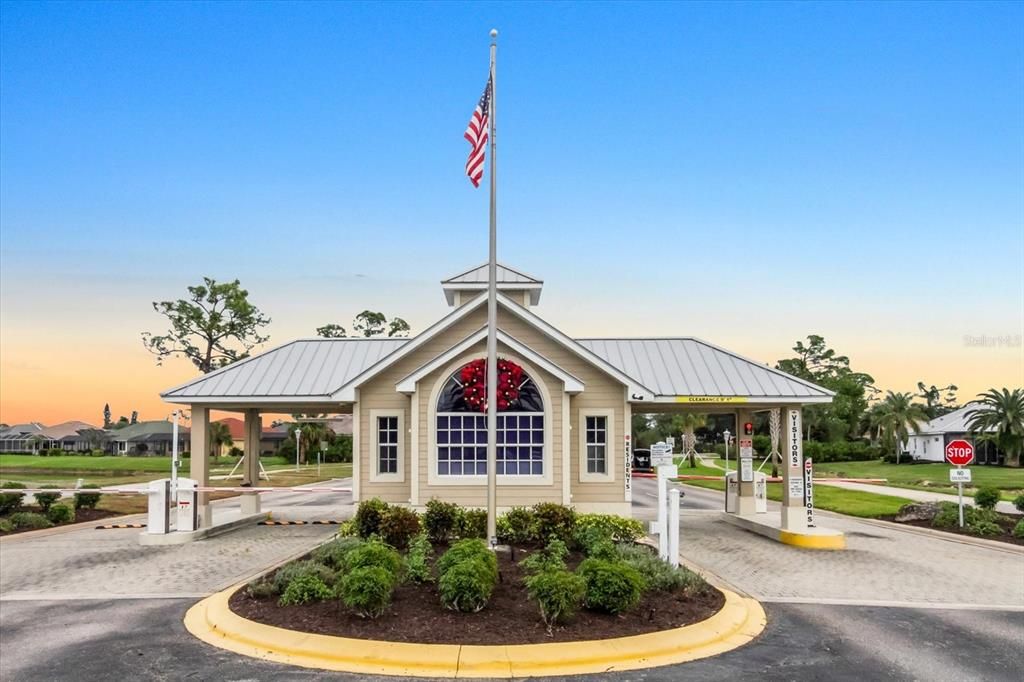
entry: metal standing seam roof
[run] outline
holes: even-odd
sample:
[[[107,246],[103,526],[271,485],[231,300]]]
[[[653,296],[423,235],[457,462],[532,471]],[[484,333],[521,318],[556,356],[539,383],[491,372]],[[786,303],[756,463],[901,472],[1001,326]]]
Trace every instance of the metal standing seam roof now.
[[[321,338],[297,340],[199,377],[162,393],[162,397],[266,397],[327,396],[356,376],[409,341],[405,339],[350,338],[332,339]]]
[[[543,283],[541,280],[499,263],[497,267],[497,274],[496,283],[501,284],[529,284],[534,285]],[[442,281],[442,284],[481,284],[486,285],[488,281],[488,264],[483,264]]]
[[[579,343],[652,390],[663,396],[743,396],[768,398],[779,397],[831,397],[833,392],[695,338],[679,338],[601,338],[579,339]]]
[[[921,425],[920,429],[914,431],[915,434],[924,435],[955,433],[967,433],[971,431],[968,423],[969,419],[968,414],[973,411],[981,411],[985,409],[983,403],[973,401],[954,411],[938,417]],[[994,431],[994,428],[988,428],[983,431]]]

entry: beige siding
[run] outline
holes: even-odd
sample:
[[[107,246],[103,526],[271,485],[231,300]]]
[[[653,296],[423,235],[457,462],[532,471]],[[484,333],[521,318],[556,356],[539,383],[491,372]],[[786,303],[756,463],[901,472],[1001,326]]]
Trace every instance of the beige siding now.
[[[571,398],[569,414],[571,428],[570,457],[570,489],[573,503],[620,503],[624,501],[621,443],[628,423],[624,420],[625,394],[621,384],[514,316],[499,311],[499,327],[509,334],[584,382],[585,392]],[[377,496],[392,502],[409,502],[411,494],[411,475],[414,470],[409,460],[414,449],[407,439],[404,443],[406,477],[404,483],[371,483],[369,477],[371,444],[369,414],[370,409],[404,410],[406,427],[405,440],[412,431],[410,399],[394,390],[396,382],[449,349],[485,324],[485,309],[471,314],[359,388],[360,450],[360,496],[364,499]],[[562,382],[544,370],[533,368],[533,376],[545,385],[550,397],[547,424],[551,451],[546,460],[552,469],[551,485],[498,486],[498,507],[526,505],[539,501],[562,502],[563,450],[562,400],[565,396]],[[616,442],[611,444],[615,456],[612,482],[580,483],[579,478],[579,447],[577,428],[580,408],[610,408],[615,410],[614,426]],[[428,448],[430,441],[430,391],[449,369],[444,366],[420,380],[416,396],[418,407],[419,505],[425,504],[432,496],[469,506],[483,506],[486,502],[486,487],[482,485],[458,485],[430,486],[428,478]],[[486,350],[482,342],[464,355],[481,356]],[[499,349],[503,356],[522,361],[511,350]]]

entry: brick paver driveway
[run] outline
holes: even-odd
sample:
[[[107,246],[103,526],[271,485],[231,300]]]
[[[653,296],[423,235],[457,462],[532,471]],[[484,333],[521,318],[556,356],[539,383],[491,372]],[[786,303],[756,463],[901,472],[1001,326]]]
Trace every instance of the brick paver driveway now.
[[[848,549],[841,551],[804,550],[784,545],[735,527],[719,519],[718,512],[693,511],[681,514],[680,552],[688,560],[763,601],[900,605],[962,605],[1024,608],[1024,555],[1009,549],[992,549],[867,523],[846,517],[820,515],[819,524],[846,532]]]

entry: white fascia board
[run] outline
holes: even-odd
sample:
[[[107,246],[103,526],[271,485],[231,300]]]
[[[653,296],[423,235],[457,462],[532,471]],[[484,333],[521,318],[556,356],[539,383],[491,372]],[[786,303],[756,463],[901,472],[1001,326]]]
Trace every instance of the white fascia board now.
[[[695,407],[706,406],[712,407],[737,406],[741,409],[743,405],[752,406],[762,405],[767,406],[782,404],[811,404],[832,403],[832,396],[699,396],[708,400],[696,402],[677,400],[678,397],[692,397],[685,396],[657,395],[652,399],[638,400],[631,397],[629,402],[636,404],[646,403],[691,405]],[[720,397],[723,402],[715,402],[715,397]],[[743,400],[735,400],[740,397]]]
[[[220,403],[243,404],[265,404],[269,403],[282,404],[318,404],[318,405],[353,401],[338,401],[327,395],[297,396],[232,396],[218,395],[216,396],[162,396],[163,401],[174,404],[216,404]]]
[[[654,396],[654,392],[650,389],[612,365],[602,358],[563,333],[521,305],[499,292],[497,296],[499,301],[511,312],[528,324],[535,327],[568,350],[610,375],[626,386],[631,400],[644,401],[650,401]]]
[[[456,309],[428,328],[395,351],[387,355],[339,388],[330,395],[331,400],[346,402],[355,402],[355,389],[384,369],[422,346],[432,338],[469,314],[486,301],[487,292],[482,292],[479,296]]]
[[[584,391],[584,382],[505,332],[499,329],[497,335],[498,341],[527,359],[533,364],[540,367],[563,382],[565,391],[571,394],[577,394]],[[395,386],[398,392],[410,394],[415,392],[418,381],[438,368],[449,363],[473,345],[485,339],[487,335],[487,328],[483,327],[443,353],[397,382]]]

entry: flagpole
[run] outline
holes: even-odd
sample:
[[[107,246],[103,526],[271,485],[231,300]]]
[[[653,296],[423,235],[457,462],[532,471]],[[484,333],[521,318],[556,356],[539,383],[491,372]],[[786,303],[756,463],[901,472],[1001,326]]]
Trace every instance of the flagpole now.
[[[496,46],[497,30],[492,29],[490,33],[491,40],[490,51],[489,138],[491,159],[490,182],[489,247],[488,282],[487,365],[487,536],[492,546],[496,543],[496,442],[497,420],[497,386],[498,382],[497,361],[497,305],[496,294],[497,254],[496,199],[496,138],[495,134],[496,108]]]

